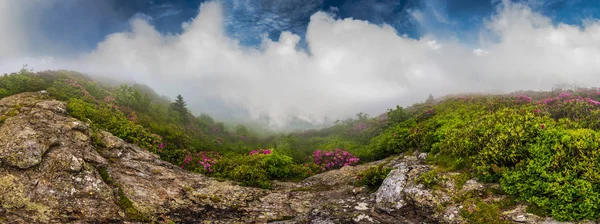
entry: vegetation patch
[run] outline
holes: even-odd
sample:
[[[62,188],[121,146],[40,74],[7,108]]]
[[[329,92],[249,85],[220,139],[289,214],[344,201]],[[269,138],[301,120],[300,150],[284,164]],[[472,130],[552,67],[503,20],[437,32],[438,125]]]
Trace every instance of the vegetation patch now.
[[[466,219],[468,223],[479,224],[486,224],[490,223],[497,224],[507,224],[512,223],[501,219],[502,213],[501,209],[503,206],[499,203],[491,202],[493,203],[485,202],[479,199],[475,199],[467,201],[463,204],[464,208],[461,212],[461,216]]]
[[[357,178],[356,183],[357,186],[365,186],[371,190],[377,190],[392,169],[391,167],[387,167],[386,164],[382,164],[375,166],[371,166],[365,170],[357,174]]]

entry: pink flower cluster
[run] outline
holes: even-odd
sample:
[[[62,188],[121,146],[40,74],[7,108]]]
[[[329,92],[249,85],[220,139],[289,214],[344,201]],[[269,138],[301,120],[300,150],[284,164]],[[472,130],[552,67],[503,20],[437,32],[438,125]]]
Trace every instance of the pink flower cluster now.
[[[103,101],[106,103],[111,103],[115,101],[115,98],[111,96],[106,96]]]
[[[336,149],[335,151],[328,151],[316,150],[312,156],[316,165],[320,166],[323,171],[340,168],[344,166],[357,165],[360,159],[354,156],[348,152],[340,149]]]
[[[196,167],[200,167],[206,172],[213,172],[211,166],[215,164],[220,157],[221,156],[217,153],[219,152],[208,151],[210,152],[204,151],[202,151],[195,154],[189,154],[185,157],[181,166],[181,168],[185,168],[186,166],[191,169],[195,168]]]
[[[261,149],[257,150],[253,150],[248,154],[251,155],[258,154],[262,154],[267,155],[272,153],[272,150],[268,149]]]
[[[354,129],[357,131],[362,131],[366,129],[367,127],[367,125],[363,123],[358,123],[360,124],[355,125]]]
[[[556,98],[550,98],[538,101],[538,104],[549,105],[555,102],[560,103],[562,98],[562,103],[584,102],[586,102],[596,106],[600,105],[600,101],[597,101],[592,99],[588,97],[584,98],[581,96],[576,97],[578,98],[573,98],[569,99],[568,97],[572,96],[568,93],[562,93]]]
[[[519,103],[530,103],[532,102],[532,98],[528,96],[524,95],[519,95],[517,96],[516,97],[516,101]]]
[[[559,94],[558,98],[569,98],[571,96],[570,93],[566,92],[563,92]]]

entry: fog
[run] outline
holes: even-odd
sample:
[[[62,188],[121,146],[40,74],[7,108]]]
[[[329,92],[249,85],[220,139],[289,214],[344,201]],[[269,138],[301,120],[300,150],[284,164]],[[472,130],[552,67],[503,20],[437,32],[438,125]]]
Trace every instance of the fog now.
[[[492,15],[482,22],[482,29],[477,32],[478,42],[466,43],[459,39],[432,35],[425,35],[417,39],[400,34],[392,26],[381,26],[350,18],[340,19],[327,12],[318,12],[312,15],[306,33],[307,49],[298,46],[301,36],[285,31],[276,42],[264,37],[260,47],[248,47],[226,34],[223,8],[217,1],[201,4],[198,16],[183,25],[183,32],[179,34],[164,34],[159,32],[142,16],[131,19],[129,30],[110,34],[92,50],[74,55],[65,53],[51,54],[52,43],[41,37],[36,37],[35,27],[28,20],[43,19],[30,16],[29,12],[43,9],[47,4],[35,4],[30,1],[0,0],[0,31],[3,35],[0,45],[0,73],[17,71],[24,63],[37,70],[65,68],[91,74],[147,84],[160,94],[170,96],[182,94],[194,112],[209,111],[218,118],[231,114],[242,114],[252,119],[268,117],[273,128],[286,127],[295,117],[315,124],[350,117],[359,112],[376,115],[398,104],[404,106],[425,100],[428,95],[441,96],[454,93],[551,89],[554,84],[567,83],[588,86],[600,82],[600,21],[591,19],[584,21],[583,25],[553,24],[552,20],[524,5],[503,1]],[[423,13],[412,11],[417,18]]]

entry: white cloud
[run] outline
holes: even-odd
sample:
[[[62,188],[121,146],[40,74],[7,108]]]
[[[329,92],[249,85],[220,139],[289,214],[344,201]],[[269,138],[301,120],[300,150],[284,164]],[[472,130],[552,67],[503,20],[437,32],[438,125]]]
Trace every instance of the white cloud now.
[[[477,55],[478,56],[484,56],[489,54],[489,52],[485,50],[478,48],[474,50],[473,49],[473,54]]]
[[[130,78],[148,84],[163,94],[170,95],[182,93],[190,105],[201,112],[206,100],[218,99],[234,107],[246,109],[254,119],[267,114],[276,125],[285,125],[293,116],[319,123],[325,117],[332,119],[348,117],[358,112],[379,113],[398,104],[404,105],[424,100],[430,92],[435,96],[461,92],[550,88],[554,84],[568,82],[583,85],[600,81],[600,32],[600,21],[587,21],[582,27],[563,24],[553,25],[550,19],[522,5],[505,2],[486,23],[476,49],[451,40],[441,41],[429,35],[419,39],[401,36],[390,26],[379,26],[355,19],[335,19],[326,13],[318,12],[311,17],[306,36],[310,53],[295,48],[301,37],[288,32],[283,32],[278,41],[264,39],[260,49],[243,47],[225,34],[223,14],[218,3],[207,3],[202,6],[199,15],[192,21],[183,25],[185,29],[181,35],[163,35],[142,19],[133,20],[130,31],[110,35],[92,52],[72,61],[55,58],[51,67],[66,67],[92,73]],[[0,51],[7,49],[8,44],[0,45]]]

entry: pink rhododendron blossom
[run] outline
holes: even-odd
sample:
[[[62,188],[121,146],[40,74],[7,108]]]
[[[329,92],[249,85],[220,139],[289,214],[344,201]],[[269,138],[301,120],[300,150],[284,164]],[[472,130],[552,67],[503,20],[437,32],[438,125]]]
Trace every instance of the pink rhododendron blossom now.
[[[262,154],[267,155],[272,153],[272,150],[268,149],[261,149],[257,150],[253,150],[248,154],[251,155],[258,154]]]
[[[194,154],[187,154],[183,161],[181,167],[182,168],[188,167],[188,169],[191,169],[200,168],[205,172],[213,172],[213,169],[210,167],[215,164],[220,157],[220,155],[216,152],[211,152],[204,151]]]
[[[338,149],[330,152],[326,151],[318,150],[313,153],[312,157],[315,164],[321,167],[323,171],[327,170],[336,169],[340,168],[344,166],[349,166],[358,164],[359,159],[348,152],[344,150]]]

